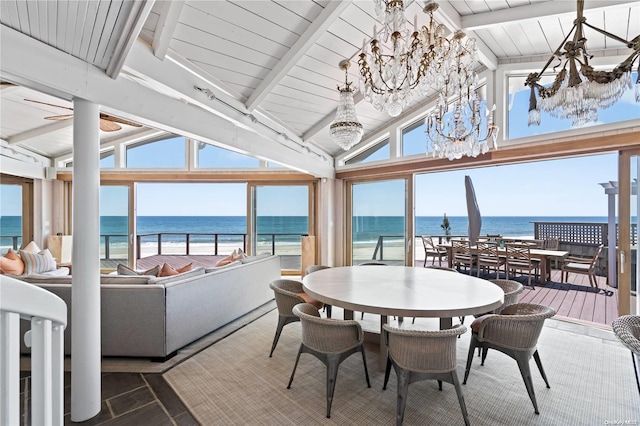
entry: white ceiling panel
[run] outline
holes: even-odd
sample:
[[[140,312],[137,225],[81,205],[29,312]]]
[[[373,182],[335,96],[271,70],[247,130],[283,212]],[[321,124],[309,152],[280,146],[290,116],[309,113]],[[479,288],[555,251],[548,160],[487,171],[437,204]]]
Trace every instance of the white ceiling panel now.
[[[329,0],[212,0],[186,0],[173,16],[174,22],[164,34],[156,34],[157,27],[163,25],[166,1],[156,1],[149,13],[150,3],[121,0],[13,0],[0,2],[0,23],[103,70],[124,54],[125,65],[128,52],[123,43],[135,28],[140,29],[139,42],[155,53],[156,37],[164,36],[162,54],[145,59],[146,74],[131,67],[126,68],[128,75],[148,89],[246,125],[251,126],[250,114],[262,120],[253,130],[260,134],[265,125],[274,127],[273,135],[285,130],[295,145],[296,136],[334,156],[342,151],[329,138],[328,126],[334,119],[339,97],[337,86],[344,85],[344,73],[337,66],[342,59],[350,59],[349,79],[356,90],[359,85],[358,57],[364,39],[370,40],[375,24],[380,31],[383,26],[376,21],[373,0],[359,0],[341,4],[341,9]],[[486,56],[518,63],[518,58],[551,55],[572,27],[575,14],[569,7],[547,0],[442,0],[440,13],[449,29],[455,29],[467,22],[472,34],[486,47]],[[23,99],[38,96],[36,91],[18,96],[25,88],[1,90],[2,107],[0,131],[4,139],[52,124],[44,117],[64,114],[64,109],[31,104]],[[635,37],[640,31],[640,2],[611,0],[611,6],[599,0],[588,0],[585,13],[589,23],[627,39]],[[20,146],[48,155],[70,150],[69,128],[52,126],[48,133],[20,142]],[[356,94],[356,112],[365,129],[365,137],[383,132],[391,119]],[[588,49],[624,51],[619,43],[587,30]],[[417,15],[419,25],[427,25],[428,15],[422,11],[423,1],[409,3],[406,15],[408,29],[413,25],[413,16]],[[203,102],[203,95],[194,86],[214,89],[217,101]],[[405,114],[418,113],[426,98],[415,100]],[[72,104],[49,97],[53,103],[68,107]],[[147,14],[143,24],[135,25],[139,14]],[[302,55],[290,50],[304,45]],[[153,75],[153,67],[167,72]],[[140,129],[124,127],[122,133]]]

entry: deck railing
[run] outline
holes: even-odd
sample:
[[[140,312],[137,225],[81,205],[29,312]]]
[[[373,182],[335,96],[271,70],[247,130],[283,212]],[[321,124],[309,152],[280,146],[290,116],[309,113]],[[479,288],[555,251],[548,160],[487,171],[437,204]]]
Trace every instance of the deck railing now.
[[[67,306],[59,297],[43,289],[6,276],[0,276],[0,363],[0,425],[21,425],[20,416],[20,320],[25,319],[31,321],[31,330],[24,335],[26,345],[31,347],[31,410],[25,407],[24,414],[31,413],[31,423],[25,418],[24,424],[43,425],[62,425],[64,413],[64,331],[67,321]],[[24,401],[30,400],[25,393]]]
[[[609,232],[607,223],[557,222],[533,222],[534,226],[534,238],[540,240],[551,237],[556,237],[562,242],[574,244],[601,245],[599,244],[607,245]],[[632,247],[637,244],[637,224],[631,224],[630,237]],[[616,245],[618,234],[618,226],[616,223]]]

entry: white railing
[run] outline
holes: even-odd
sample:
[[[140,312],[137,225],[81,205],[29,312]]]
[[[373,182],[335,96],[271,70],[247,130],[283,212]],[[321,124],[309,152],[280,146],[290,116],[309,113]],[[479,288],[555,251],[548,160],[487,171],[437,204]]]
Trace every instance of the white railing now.
[[[0,276],[0,425],[21,425],[20,416],[20,318],[31,321],[31,330],[24,336],[26,345],[31,347],[31,425],[62,425],[64,413],[64,385],[63,381],[64,341],[64,331],[67,321],[67,307],[63,300],[42,288],[5,276]]]

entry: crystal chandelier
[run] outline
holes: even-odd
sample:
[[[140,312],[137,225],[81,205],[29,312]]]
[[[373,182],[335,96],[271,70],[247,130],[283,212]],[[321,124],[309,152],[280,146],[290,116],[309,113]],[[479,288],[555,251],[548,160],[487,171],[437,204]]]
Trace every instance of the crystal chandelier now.
[[[598,108],[607,109],[620,99],[624,92],[632,87],[631,76],[633,64],[640,55],[640,34],[630,42],[587,23],[583,15],[584,0],[577,0],[577,17],[571,30],[539,73],[530,73],[525,83],[530,89],[529,112],[528,125],[539,125],[541,120],[540,110],[546,111],[554,117],[571,119],[573,127],[598,120]],[[611,71],[595,71],[588,61],[593,57],[587,52],[587,40],[584,35],[584,25],[607,37],[623,43],[633,51],[626,59]],[[559,63],[553,68],[554,72],[560,67],[562,67],[550,87],[543,87],[539,82],[543,74],[554,59]],[[640,103],[640,74],[635,89],[635,100]],[[568,40],[573,32],[573,40]]]
[[[477,57],[477,50],[474,39],[470,38],[464,41],[465,35],[462,31],[457,31],[451,41],[451,48],[445,62],[450,67],[442,71],[436,80],[437,86],[442,88],[438,96],[435,108],[425,119],[427,137],[431,142],[433,155],[442,158],[446,157],[450,160],[459,159],[465,156],[475,157],[488,151],[487,140],[492,139],[494,146],[497,150],[497,139],[499,128],[493,123],[493,113],[495,106],[488,112],[483,105],[477,91],[478,77],[473,68]],[[486,127],[483,133],[482,111],[486,111]],[[453,103],[449,102],[453,97]]]
[[[360,90],[367,101],[380,111],[385,111],[392,117],[397,117],[411,101],[413,96],[424,96],[428,93],[434,79],[440,70],[440,66],[448,53],[449,43],[444,35],[445,29],[443,25],[437,24],[433,18],[433,12],[439,7],[433,0],[428,1],[423,11],[430,16],[429,27],[417,28],[417,17],[414,17],[413,31],[405,30],[406,20],[404,8],[411,0],[374,0],[378,19],[384,26],[379,40],[376,26],[374,26],[372,41],[364,40],[358,63],[360,68]],[[386,54],[384,44],[388,44],[385,48],[390,52]]]
[[[345,86],[342,88],[338,87],[340,94],[340,98],[335,120],[330,127],[330,134],[335,143],[341,147],[345,151],[350,149],[360,141],[364,133],[362,124],[358,122],[354,104],[353,91],[350,86],[352,82],[348,82],[348,69],[351,63],[347,60],[343,60],[339,64],[340,69],[345,71]]]

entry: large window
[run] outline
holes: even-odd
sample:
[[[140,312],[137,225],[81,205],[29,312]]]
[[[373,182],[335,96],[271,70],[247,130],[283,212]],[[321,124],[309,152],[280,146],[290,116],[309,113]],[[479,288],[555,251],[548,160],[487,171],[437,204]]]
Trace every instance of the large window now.
[[[541,110],[541,124],[537,126],[528,126],[528,117],[530,88],[523,85],[527,76],[509,76],[509,82],[510,92],[507,99],[508,111],[508,122],[506,138],[513,139],[557,132],[572,129],[572,123],[570,119],[562,119],[553,117],[548,113]],[[635,119],[640,118],[640,111],[634,97],[634,88],[629,88],[619,101],[610,108],[598,111],[598,121],[594,123],[587,123],[584,127]],[[541,80],[541,84],[547,86],[553,81],[554,76],[548,75]],[[638,77],[637,72],[633,72],[631,78],[634,83]]]
[[[277,186],[270,185],[268,186],[255,186],[253,191],[254,215],[252,222],[255,228],[252,232],[252,237],[255,254],[272,253],[281,255],[282,269],[301,271],[302,237],[310,233],[309,213],[310,209],[310,187],[306,185]]]
[[[126,168],[186,168],[185,155],[185,137],[175,137],[157,141],[132,145],[127,147],[126,158]]]
[[[127,186],[112,186],[102,185],[100,188],[100,249],[101,269],[115,269],[118,263],[129,264],[130,259],[131,241],[129,236],[132,232],[129,219],[129,198],[130,188]]]
[[[425,154],[427,151],[427,140],[425,132],[426,126],[423,118],[407,127],[402,130],[402,156],[408,156],[418,154]]]
[[[0,254],[5,254],[10,247],[15,250],[19,249],[23,241],[22,236],[23,232],[22,227],[22,185],[0,184]]]
[[[380,143],[379,143],[357,155],[351,158],[344,163],[348,164],[367,163],[369,162],[388,159],[390,158],[390,152],[389,139],[386,139]]]
[[[353,265],[369,262],[380,262],[388,264],[405,264],[405,257],[406,210],[406,179],[355,184],[352,185],[351,208],[351,261]]]
[[[199,141],[198,146],[198,168],[255,168],[259,167],[259,160],[256,158],[241,154],[205,143]]]

